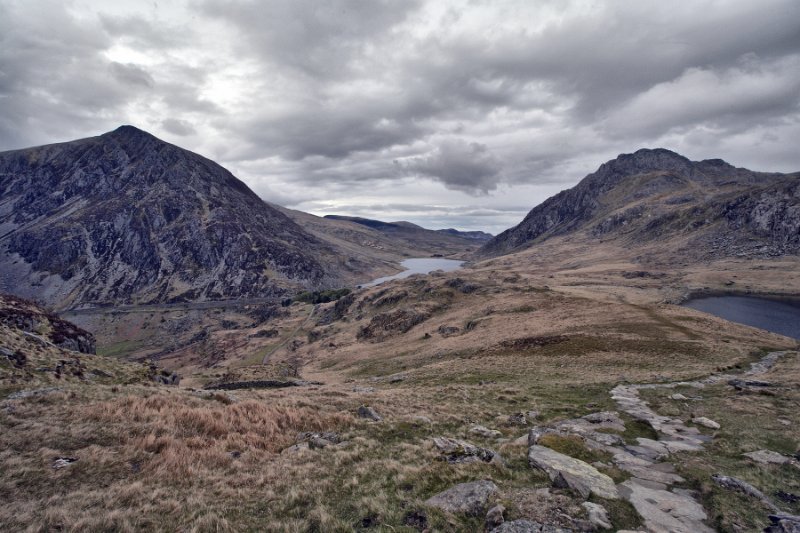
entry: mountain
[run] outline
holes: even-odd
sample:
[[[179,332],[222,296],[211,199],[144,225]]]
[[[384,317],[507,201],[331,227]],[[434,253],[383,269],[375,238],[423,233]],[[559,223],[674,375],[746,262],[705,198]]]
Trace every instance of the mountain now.
[[[686,258],[705,259],[722,256],[767,257],[800,253],[800,173],[786,174],[757,172],[734,167],[718,158],[696,162],[666,149],[642,149],[632,154],[624,154],[602,165],[572,188],[558,193],[530,211],[520,224],[494,237],[479,250],[478,255],[485,257],[507,254],[556,237],[570,235],[591,242],[614,240],[630,248],[652,246],[679,252]]]
[[[436,231],[447,234],[461,237],[469,239],[474,241],[481,242],[486,242],[490,240],[493,236],[491,234],[481,231],[462,231],[452,228],[448,228],[446,229],[441,229]]]
[[[62,308],[93,304],[150,303],[229,298],[274,296],[289,288],[338,286],[370,270],[373,265],[352,261],[338,249],[308,233],[281,212],[267,204],[223,167],[204,157],[165,142],[134,127],[125,125],[110,133],[76,141],[0,153],[0,289]]]
[[[387,222],[359,217],[339,215],[325,215],[324,219],[330,221],[336,221],[359,225],[376,231],[392,240],[394,247],[406,248],[412,250],[406,255],[444,255],[451,256],[473,251],[477,245],[485,240],[480,235],[489,235],[482,232],[462,232],[453,229],[439,230],[431,230],[406,221]]]

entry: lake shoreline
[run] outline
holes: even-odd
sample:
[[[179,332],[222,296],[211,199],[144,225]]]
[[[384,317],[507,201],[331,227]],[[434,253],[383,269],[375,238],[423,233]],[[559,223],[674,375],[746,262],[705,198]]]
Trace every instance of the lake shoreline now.
[[[400,262],[400,265],[406,269],[393,275],[380,277],[366,283],[361,284],[356,288],[367,288],[376,286],[388,281],[406,278],[418,274],[428,274],[435,271],[440,270],[447,272],[458,270],[464,267],[467,263],[467,261],[451,259],[440,257],[426,257],[424,258],[407,258]]]

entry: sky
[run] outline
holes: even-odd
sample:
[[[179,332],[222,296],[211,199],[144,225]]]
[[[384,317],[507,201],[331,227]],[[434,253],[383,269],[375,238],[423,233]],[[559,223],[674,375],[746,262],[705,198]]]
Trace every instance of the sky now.
[[[221,163],[268,201],[320,215],[345,214],[388,220],[407,220],[429,227],[499,232],[519,222],[533,206],[575,183],[609,159],[644,148],[666,147],[695,160],[717,158],[755,170],[790,172],[800,170],[800,8],[798,0],[694,0],[690,1],[488,0],[194,0],[178,1],[0,0],[0,151],[94,136],[128,123]]]

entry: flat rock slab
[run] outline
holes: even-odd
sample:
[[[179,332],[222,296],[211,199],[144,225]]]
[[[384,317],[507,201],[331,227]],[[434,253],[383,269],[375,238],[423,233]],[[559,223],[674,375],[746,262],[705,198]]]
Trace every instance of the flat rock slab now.
[[[426,505],[444,510],[444,511],[456,514],[464,514],[470,516],[480,516],[485,513],[489,499],[498,489],[494,483],[486,480],[472,482],[459,484],[430,498],[424,502]]]
[[[720,428],[720,424],[715,421],[705,417],[697,417],[692,419],[693,423],[707,428],[716,430]]]
[[[487,438],[498,438],[502,437],[502,433],[497,430],[490,429],[484,426],[477,425],[470,428],[469,432],[472,434]]]
[[[592,494],[598,497],[608,499],[619,499],[619,494],[612,479],[585,462],[560,453],[541,445],[531,445],[528,452],[528,461],[531,466],[542,470],[547,473],[554,485],[573,490],[584,498],[588,498]]]
[[[748,458],[758,463],[767,464],[785,464],[791,462],[791,458],[770,450],[760,450],[742,454]]]
[[[602,529],[611,529],[612,525],[609,519],[607,511],[604,507],[598,504],[590,502],[583,502],[582,507],[587,511],[589,522],[597,528]]]
[[[707,516],[701,505],[692,498],[684,494],[679,494],[656,487],[652,484],[642,482],[634,478],[626,481],[619,486],[619,491],[623,498],[630,502],[642,518],[648,531],[655,533],[713,533],[713,530],[702,522]]]

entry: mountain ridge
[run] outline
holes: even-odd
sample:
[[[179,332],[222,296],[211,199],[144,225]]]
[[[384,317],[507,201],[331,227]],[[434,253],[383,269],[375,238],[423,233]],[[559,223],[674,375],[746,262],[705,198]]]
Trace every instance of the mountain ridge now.
[[[560,192],[533,208],[519,224],[494,237],[476,253],[480,258],[502,255],[527,248],[552,237],[585,232],[587,238],[627,238],[634,247],[654,239],[693,235],[696,248],[688,251],[697,256],[726,252],[723,245],[713,246],[712,241],[723,241],[738,253],[760,253],[775,255],[800,252],[800,186],[799,173],[787,174],[757,172],[735,167],[720,159],[711,159],[695,162],[668,149],[640,149],[632,154],[623,154],[603,164],[573,187]]]
[[[278,210],[271,207],[232,174],[209,159],[166,142],[133,126],[122,126],[111,132],[86,139],[0,153],[0,263],[4,271],[0,288],[56,306],[69,306],[210,299],[277,295],[291,286],[313,288],[340,285],[369,265],[351,264],[335,248],[311,235]]]

